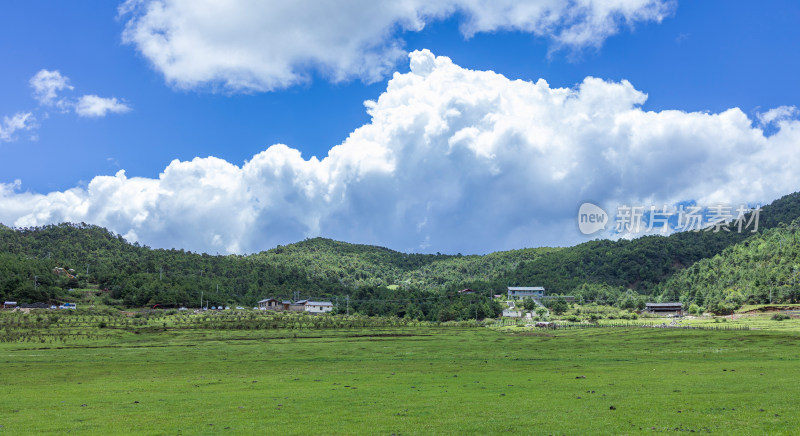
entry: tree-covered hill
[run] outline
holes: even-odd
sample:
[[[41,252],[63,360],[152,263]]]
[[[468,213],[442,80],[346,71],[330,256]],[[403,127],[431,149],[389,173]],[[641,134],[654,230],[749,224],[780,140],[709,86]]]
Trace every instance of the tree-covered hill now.
[[[781,224],[727,248],[717,255],[699,261],[669,278],[659,288],[662,300],[675,301],[679,300],[716,313],[729,313],[744,304],[787,303],[796,303],[800,297],[800,219],[788,225]]]
[[[126,242],[122,237],[100,227],[84,224],[64,224],[14,229],[0,225],[0,298],[22,301],[59,300],[67,289],[91,286],[99,290],[108,289],[104,297],[109,302],[128,306],[198,304],[201,296],[212,304],[249,305],[264,297],[290,298],[298,292],[302,298],[331,298],[358,294],[360,300],[373,298],[399,300],[411,295],[416,300],[453,296],[456,290],[468,287],[483,295],[501,292],[509,285],[544,286],[549,293],[569,294],[589,300],[612,302],[629,301],[647,293],[678,297],[691,292],[690,300],[709,293],[708,289],[723,291],[718,284],[707,284],[708,288],[692,288],[685,275],[699,267],[712,272],[709,261],[730,247],[749,247],[749,240],[759,240],[763,251],[775,250],[771,231],[789,231],[787,226],[800,216],[800,194],[794,192],[763,208],[760,215],[759,234],[728,232],[685,232],[666,236],[649,236],[631,240],[597,240],[565,248],[535,248],[498,252],[480,256],[410,254],[379,247],[344,243],[322,238],[314,238],[247,256],[215,256],[178,250],[155,249]],[[728,282],[741,280],[734,270],[719,270]],[[73,277],[54,274],[53,268],[74,269]],[[781,264],[779,258],[766,257],[763,265]],[[765,277],[759,279],[757,290],[764,287]]]
[[[669,236],[646,236],[631,240],[595,240],[554,252],[545,254],[530,262],[526,262],[504,276],[503,280],[511,285],[534,284],[543,286],[551,292],[581,296],[580,289],[586,289],[585,284],[601,284],[623,289],[633,289],[642,294],[650,294],[656,290],[656,286],[677,272],[692,265],[699,260],[715,256],[726,248],[754,236],[748,231],[740,233],[733,231],[729,232],[692,231],[673,234]],[[800,193],[793,193],[785,196],[762,208],[759,217],[759,233],[793,221],[800,216]]]
[[[23,301],[40,300],[44,291],[53,299],[60,289],[75,288],[95,285],[99,290],[108,289],[109,299],[131,306],[141,306],[153,304],[199,304],[201,295],[212,304],[253,303],[266,295],[289,297],[298,289],[305,295],[323,296],[343,293],[342,286],[337,282],[311,281],[304,272],[284,265],[270,264],[249,256],[214,256],[178,250],[155,249],[128,243],[120,236],[99,227],[81,223],[53,225],[35,228],[12,229],[0,226],[0,246],[6,257],[0,259],[0,267],[16,272],[0,276],[0,295],[5,298]],[[75,280],[52,273],[55,267],[74,269]],[[30,294],[36,288],[37,294]]]
[[[477,281],[490,282],[517,268],[520,263],[537,259],[547,253],[556,252],[562,249],[542,248],[504,251],[481,256],[477,255],[408,254],[381,247],[345,243],[323,238],[313,238],[297,243],[280,247],[251,256],[256,260],[270,264],[282,265],[305,271],[312,280],[337,281],[343,285],[352,288],[364,286],[395,286],[407,288],[445,288],[453,284],[460,285]]]

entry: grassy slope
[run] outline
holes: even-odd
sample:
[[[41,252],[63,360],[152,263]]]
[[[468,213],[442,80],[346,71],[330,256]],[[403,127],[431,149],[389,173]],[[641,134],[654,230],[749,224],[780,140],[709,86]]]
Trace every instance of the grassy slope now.
[[[395,330],[302,331],[185,331],[121,336],[112,343],[95,341],[61,347],[27,343],[0,344],[5,378],[0,387],[0,426],[12,434],[63,433],[69,431],[97,434],[136,432],[155,434],[197,433],[270,434],[499,434],[624,434],[645,431],[707,431],[734,434],[792,434],[800,424],[795,402],[800,390],[794,379],[796,331],[712,332],[640,329],[604,329],[558,332],[553,335],[505,334],[485,329],[416,329]]]

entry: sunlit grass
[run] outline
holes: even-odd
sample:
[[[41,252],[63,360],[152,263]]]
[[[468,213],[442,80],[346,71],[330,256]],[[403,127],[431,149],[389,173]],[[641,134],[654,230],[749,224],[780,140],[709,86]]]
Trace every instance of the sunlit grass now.
[[[239,434],[556,434],[622,434],[658,431],[708,432],[735,434],[792,434],[800,422],[794,411],[800,390],[793,378],[800,352],[796,349],[798,333],[784,330],[712,331],[640,328],[502,332],[486,328],[376,327],[347,329],[191,330],[178,329],[134,331],[116,330],[114,336],[101,339],[78,338],[55,344],[24,342],[0,343],[0,361],[4,382],[0,387],[0,430],[15,434],[29,434],[74,432],[100,434],[127,433],[166,434],[226,433]]]

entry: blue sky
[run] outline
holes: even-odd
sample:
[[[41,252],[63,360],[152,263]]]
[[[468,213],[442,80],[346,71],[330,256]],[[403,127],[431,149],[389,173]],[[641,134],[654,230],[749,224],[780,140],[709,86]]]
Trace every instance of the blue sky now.
[[[683,201],[766,202],[798,188],[797,179],[788,170],[774,178],[751,180],[757,187],[743,193],[731,187],[737,173],[744,179],[760,172],[781,171],[778,156],[793,154],[793,136],[761,145],[757,136],[794,133],[800,89],[797,85],[800,9],[798,2],[693,1],[611,0],[607,4],[645,14],[612,15],[612,22],[577,43],[564,43],[575,18],[562,18],[546,29],[515,14],[465,32],[465,23],[480,22],[496,10],[448,5],[434,11],[409,0],[425,24],[420,30],[385,11],[373,12],[391,24],[376,33],[360,28],[357,0],[344,7],[342,29],[328,23],[320,37],[293,49],[291,39],[263,36],[252,52],[264,49],[266,59],[246,59],[230,70],[202,57],[202,44],[210,41],[230,53],[251,42],[248,34],[236,35],[235,20],[251,16],[259,29],[294,20],[317,20],[321,17],[268,7],[242,15],[230,14],[234,26],[216,29],[206,21],[197,27],[203,36],[186,56],[192,61],[175,67],[142,47],[153,39],[124,38],[126,25],[144,22],[154,1],[129,2],[132,11],[120,13],[120,2],[11,1],[0,5],[0,120],[20,114],[32,114],[24,128],[5,127],[6,137],[0,136],[0,184],[7,186],[0,197],[0,220],[7,225],[38,225],[66,220],[90,221],[152,246],[178,246],[207,252],[252,252],[315,235],[388,246],[405,251],[479,252],[539,245],[564,245],[581,241],[578,231],[556,231],[574,226],[574,211],[587,199],[609,206],[623,202],[676,203]],[[625,184],[643,176],[610,167],[579,184],[553,203],[541,191],[514,191],[497,175],[522,170],[498,159],[496,172],[464,178],[448,188],[458,200],[455,205],[434,197],[415,203],[404,195],[438,188],[424,171],[416,181],[397,174],[415,172],[396,167],[382,180],[388,190],[361,194],[352,184],[368,178],[363,172],[346,177],[338,186],[330,174],[287,188],[284,179],[248,181],[268,190],[260,197],[201,210],[187,225],[196,231],[175,235],[181,221],[160,205],[184,195],[175,190],[169,199],[141,199],[142,217],[128,209],[103,209],[88,187],[96,176],[113,176],[123,169],[128,179],[160,180],[170,162],[214,157],[239,168],[276,143],[321,160],[360,127],[374,124],[363,103],[387,95],[392,72],[411,75],[406,54],[424,49],[453,63],[453,81],[464,71],[492,71],[511,81],[546,81],[550,90],[561,88],[577,91],[587,76],[612,84],[626,83],[648,97],[641,103],[624,99],[637,114],[658,113],[664,124],[660,131],[671,131],[670,112],[717,115],[738,107],[755,131],[755,142],[728,147],[710,140],[731,141],[714,125],[686,127],[687,134],[652,142],[652,147],[670,148],[669,139],[690,150],[694,141],[708,148],[702,163],[690,153],[663,160],[651,171],[656,178],[682,177],[679,168],[696,167],[699,179],[712,174],[716,183],[692,187],[631,189]],[[40,70],[58,71],[72,88],[57,91],[62,105],[39,103],[29,82]],[[270,195],[279,195],[287,205],[251,214],[242,222],[212,218],[251,203],[267,204]],[[319,199],[291,200],[314,183],[335,186],[341,202],[318,209]],[[81,97],[89,95],[115,100],[120,110],[87,116],[77,109]],[[180,21],[205,4],[165,1],[173,13],[164,19]],[[512,210],[486,223],[474,217],[473,204]],[[469,160],[446,151],[448,165],[480,165],[478,146]],[[296,78],[275,82],[285,71],[265,72],[281,62],[288,62]],[[348,41],[367,41],[377,33],[384,41],[376,47],[351,48]],[[726,153],[745,153],[741,161],[712,159],[714,146]],[[361,55],[380,57],[380,67],[359,67]],[[612,153],[617,164],[637,149],[635,144]],[[300,22],[279,31],[316,31],[317,26]],[[565,164],[561,156],[545,168],[577,168],[586,163]],[[565,146],[579,154],[584,140],[572,137]],[[488,226],[497,227],[478,238],[467,237]],[[512,151],[493,148],[489,155],[499,158]],[[573,2],[562,12],[567,16],[584,2]],[[408,145],[401,143],[390,150],[398,157]],[[301,170],[298,162],[291,171],[321,173],[324,169]],[[452,144],[455,130],[438,139]],[[567,181],[586,176],[584,170],[567,176]],[[360,160],[364,149],[353,146],[351,152]],[[251,78],[246,86],[231,84],[243,77]],[[758,117],[783,107],[765,122]],[[326,58],[331,49],[345,60]],[[60,198],[71,191],[75,197],[71,203]],[[163,51],[181,49],[174,40]],[[473,187],[470,181],[486,176],[486,181]],[[465,221],[449,234],[453,220]],[[211,70],[212,78],[191,70]],[[537,147],[549,160],[555,154]],[[404,140],[395,136],[384,138],[388,142]],[[342,46],[327,41],[340,37]],[[279,191],[266,183],[283,184]],[[742,119],[731,124],[744,129]],[[601,105],[587,111],[609,110]],[[268,235],[249,240],[253,233]],[[488,182],[492,192],[480,190]]]

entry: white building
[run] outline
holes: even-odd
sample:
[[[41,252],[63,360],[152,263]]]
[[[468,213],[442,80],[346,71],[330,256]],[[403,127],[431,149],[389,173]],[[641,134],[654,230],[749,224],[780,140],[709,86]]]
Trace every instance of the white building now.
[[[504,309],[502,313],[502,317],[517,318],[523,317],[522,316],[523,312],[509,309]]]
[[[507,287],[507,296],[510,298],[522,298],[526,297],[537,298],[543,298],[545,290],[543,287]]]
[[[304,306],[304,311],[311,313],[325,313],[333,311],[333,304],[330,302],[325,302],[307,301]]]

